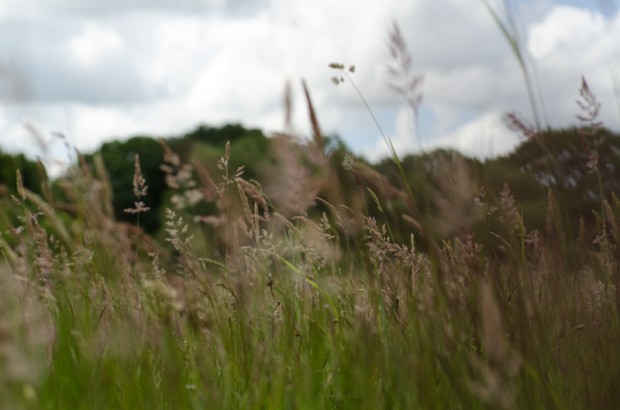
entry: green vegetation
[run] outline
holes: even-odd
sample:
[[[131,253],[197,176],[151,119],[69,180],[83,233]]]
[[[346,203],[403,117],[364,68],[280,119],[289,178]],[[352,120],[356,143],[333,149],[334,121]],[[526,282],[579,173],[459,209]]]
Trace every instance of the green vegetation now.
[[[403,158],[400,163],[420,209],[417,219],[393,161],[372,166],[349,155],[342,144],[316,140],[304,144],[287,136],[268,139],[258,132],[244,132],[230,145],[204,140],[195,136],[174,139],[167,145],[145,138],[109,143],[53,183],[47,195],[35,188],[50,185],[45,178],[24,184],[32,166],[25,164],[3,203],[5,229],[0,241],[5,260],[0,277],[0,398],[6,408],[614,408],[620,399],[616,388],[620,371],[618,280],[620,261],[618,246],[620,203],[617,198],[619,138],[603,130],[596,134],[600,176],[588,172],[588,156],[575,130],[541,134],[507,157],[482,163],[445,150]],[[237,154],[247,160],[246,174],[273,180],[264,186],[246,177],[233,157]]]

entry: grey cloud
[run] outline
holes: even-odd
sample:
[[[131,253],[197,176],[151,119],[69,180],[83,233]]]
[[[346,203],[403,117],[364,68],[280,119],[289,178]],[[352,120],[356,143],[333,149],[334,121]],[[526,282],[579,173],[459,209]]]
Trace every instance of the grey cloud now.
[[[75,70],[62,61],[48,64],[39,68],[28,67],[23,70],[28,78],[36,78],[36,80],[29,83],[25,97],[27,101],[36,101],[40,103],[69,102],[77,101],[89,104],[104,104],[108,103],[123,104],[144,102],[165,97],[166,93],[144,82],[133,68],[123,61],[108,61],[90,70]]]
[[[42,15],[25,19],[0,17],[0,94],[26,90],[30,98],[43,107],[76,100],[74,115],[75,134],[97,142],[113,133],[128,134],[149,126],[172,130],[202,121],[249,120],[262,127],[280,123],[276,113],[285,76],[308,79],[323,126],[350,136],[351,146],[359,145],[360,123],[373,139],[376,133],[358,97],[350,86],[335,88],[328,79],[334,74],[325,65],[334,60],[358,65],[354,78],[372,107],[381,110],[396,110],[402,101],[387,89],[384,66],[387,61],[386,38],[391,16],[397,19],[412,51],[414,71],[427,76],[422,86],[425,108],[435,116],[439,131],[429,124],[427,137],[439,138],[490,110],[495,112],[518,111],[529,116],[529,106],[520,68],[504,38],[480,0],[394,0],[379,4],[376,0],[353,2],[270,0],[183,0],[114,0],[110,1],[0,0],[0,16],[7,16],[6,3],[16,8],[38,6]],[[556,61],[537,61],[538,71],[552,124],[562,125],[574,118],[579,72],[600,64],[606,51],[598,48],[577,58],[555,53]],[[123,36],[124,48],[105,55],[94,63],[79,66],[67,56],[66,42],[82,30],[84,21],[94,21],[97,26]],[[606,71],[591,82],[592,89],[600,90],[610,75]],[[346,124],[342,111],[357,110],[353,121],[358,128]],[[532,17],[524,11],[525,28],[531,27]],[[354,19],[349,19],[352,5],[359,6]],[[255,18],[250,15],[263,7],[268,11]],[[56,114],[55,124],[62,124],[63,113]],[[537,10],[539,18],[548,14],[548,10]],[[130,111],[123,104],[134,104]],[[571,25],[562,20],[560,27]],[[41,123],[53,121],[42,117]]]
[[[91,104],[115,103],[120,104],[145,102],[167,97],[169,93],[162,85],[149,83],[140,75],[139,67],[149,61],[141,61],[132,54],[133,50],[127,49],[106,57],[89,67],[82,67],[72,61],[67,48],[68,40],[80,32],[81,28],[79,19],[64,18],[61,22],[45,19],[25,20],[17,18],[4,20],[0,27],[0,53],[0,96],[11,102],[44,103],[67,102],[79,102]]]
[[[0,15],[17,16],[47,15],[52,14],[60,15],[69,14],[100,16],[104,14],[117,14],[134,11],[165,11],[175,13],[197,13],[213,11],[220,11],[235,14],[252,12],[267,5],[267,0],[91,0],[3,0],[0,10]]]
[[[399,21],[404,34],[409,42],[415,63],[421,69],[450,69],[455,67],[493,63],[497,62],[497,57],[509,53],[507,46],[498,29],[494,25],[490,16],[481,2],[445,1],[425,0],[413,12],[408,21]]]

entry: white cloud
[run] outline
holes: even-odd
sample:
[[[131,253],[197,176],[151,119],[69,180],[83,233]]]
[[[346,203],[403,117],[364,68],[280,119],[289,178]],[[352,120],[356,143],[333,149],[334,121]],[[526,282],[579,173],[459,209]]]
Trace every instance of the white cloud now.
[[[516,147],[520,140],[518,136],[506,127],[500,113],[489,112],[477,117],[452,131],[430,141],[417,141],[415,134],[415,127],[412,110],[408,107],[401,107],[396,117],[394,126],[395,130],[394,136],[389,139],[398,154],[418,152],[422,149],[427,151],[439,148],[449,148],[456,149],[466,155],[483,160],[494,156],[507,154]],[[363,155],[371,161],[376,161],[382,158],[391,156],[388,145],[382,138],[377,140],[374,145],[362,151]]]
[[[490,112],[480,116],[449,134],[437,140],[434,146],[447,148],[450,147],[455,148],[466,155],[480,159],[484,159],[499,155],[507,154],[517,146],[520,140],[516,134],[507,128],[503,121],[502,114]]]
[[[62,15],[71,14],[92,16],[106,14],[115,14],[140,10],[159,10],[195,12],[203,11],[212,7],[227,6],[228,9],[237,9],[244,5],[251,5],[258,2],[253,0],[235,0],[231,1],[221,0],[103,0],[95,0],[89,1],[77,0],[4,0],[0,4],[0,16],[21,16]]]
[[[533,57],[537,59],[544,59],[560,52],[568,52],[572,54],[581,49],[585,51],[593,46],[592,41],[603,36],[605,29],[605,21],[603,16],[592,11],[565,6],[557,6],[549,13],[543,21],[531,27],[528,48]]]
[[[9,94],[0,110],[0,147],[14,149],[29,149],[23,138],[22,124],[30,120],[46,132],[61,131],[79,150],[95,149],[104,139],[140,133],[167,135],[183,132],[202,122],[217,124],[236,120],[272,131],[283,127],[282,96],[286,79],[291,80],[295,93],[295,118],[297,130],[308,133],[308,119],[298,78],[307,79],[324,131],[338,131],[352,148],[375,158],[388,152],[351,84],[334,87],[328,79],[334,74],[326,65],[334,60],[357,65],[354,80],[393,137],[394,146],[403,153],[417,150],[411,130],[411,111],[386,86],[386,35],[391,19],[398,21],[412,51],[414,70],[426,76],[422,88],[424,95],[424,147],[451,146],[481,156],[503,153],[517,141],[501,124],[501,113],[514,110],[529,116],[530,108],[520,69],[498,28],[479,0],[414,1],[333,0],[240,0],[232,1],[113,0],[108,2],[8,0],[0,4],[0,44],[1,90]],[[604,18],[596,11],[548,3],[524,6],[524,43],[531,54],[550,124],[556,126],[573,124],[580,76],[584,74],[603,105],[603,120],[612,127],[620,128],[610,79],[609,66],[620,58],[620,17]]]
[[[421,142],[416,138],[415,131],[415,125],[413,113],[410,107],[402,106],[397,112],[394,124],[394,133],[385,135],[386,139],[380,134],[373,144],[362,150],[362,154],[368,159],[372,161],[377,161],[385,157],[390,157],[391,153],[389,145],[393,147],[397,153],[408,153],[419,152],[423,146]]]
[[[84,68],[89,69],[122,52],[124,43],[118,33],[109,28],[93,22],[85,24],[82,31],[68,41],[69,55],[69,59]]]

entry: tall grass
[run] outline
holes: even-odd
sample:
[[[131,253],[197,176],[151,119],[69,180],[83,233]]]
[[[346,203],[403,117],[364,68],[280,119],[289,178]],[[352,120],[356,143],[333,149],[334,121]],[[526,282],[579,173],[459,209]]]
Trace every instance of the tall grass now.
[[[383,223],[334,204],[316,221],[300,214],[284,217],[268,202],[259,186],[222,167],[223,179],[217,186],[209,175],[194,183],[204,200],[221,200],[217,226],[200,225],[183,209],[174,210],[172,203],[166,214],[166,247],[149,243],[138,233],[118,224],[106,211],[105,176],[81,167],[60,181],[75,213],[71,219],[21,186],[15,205],[21,209],[21,223],[2,236],[6,261],[2,271],[1,334],[2,404],[14,408],[598,408],[611,408],[617,403],[616,384],[620,369],[617,296],[619,202],[605,203],[606,237],[602,231],[596,245],[583,246],[579,264],[570,264],[563,243],[569,239],[563,231],[560,206],[550,194],[546,231],[527,231],[511,192],[506,189],[497,203],[487,203],[484,197],[461,196],[489,221],[489,235],[501,244],[501,258],[488,254],[483,240],[464,229],[437,247],[437,259],[417,250],[413,235],[408,243],[396,243]],[[199,233],[206,229],[221,229],[226,247],[219,259],[200,246]],[[340,237],[350,230],[355,223],[364,238],[361,247],[343,257]],[[137,171],[137,207],[145,188]],[[449,213],[450,200],[443,202],[443,212]]]
[[[565,231],[561,205],[549,191],[545,229],[530,231],[508,186],[492,196],[458,160],[446,165],[432,199],[441,217],[435,221],[446,236],[422,250],[419,242],[436,229],[407,214],[399,222],[416,226],[404,241],[393,234],[386,214],[394,202],[413,198],[409,185],[395,186],[360,163],[348,164],[370,204],[331,202],[317,193],[338,191],[338,167],[325,152],[316,114],[304,85],[315,139],[304,145],[290,136],[281,136],[277,145],[281,180],[270,188],[243,177],[243,169],[230,170],[230,146],[217,164],[221,175],[213,177],[199,161],[187,165],[165,145],[163,163],[167,183],[174,192],[167,205],[161,241],[147,236],[138,227],[117,222],[112,213],[110,184],[101,165],[91,169],[83,160],[57,182],[62,191],[43,199],[18,183],[18,195],[0,209],[19,215],[18,222],[1,234],[0,246],[5,257],[0,274],[0,404],[7,408],[369,408],[545,408],[616,408],[620,398],[616,384],[620,379],[620,247],[620,200],[602,201],[597,237],[588,237],[584,230],[575,238]],[[142,200],[148,189],[136,157],[134,180],[135,207],[126,210],[139,216],[149,208]],[[192,213],[197,203],[210,203],[209,214]],[[386,220],[381,221],[366,212],[373,203]],[[580,243],[577,258],[569,253],[566,242]],[[484,232],[469,230],[470,221],[483,222]]]

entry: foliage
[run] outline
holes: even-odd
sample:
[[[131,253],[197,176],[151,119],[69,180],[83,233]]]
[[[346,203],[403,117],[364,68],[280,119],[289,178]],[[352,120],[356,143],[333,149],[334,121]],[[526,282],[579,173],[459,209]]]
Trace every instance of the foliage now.
[[[164,232],[160,242],[115,219],[109,191],[114,173],[82,164],[56,182],[74,211],[71,219],[61,217],[68,205],[46,200],[17,184],[19,223],[0,240],[6,263],[2,266],[0,396],[5,407],[65,408],[614,408],[618,399],[615,386],[620,369],[618,290],[620,200],[602,201],[606,229],[597,231],[593,241],[563,229],[567,205],[558,194],[544,195],[545,223],[539,230],[528,227],[512,186],[493,191],[500,167],[495,161],[485,165],[447,151],[426,154],[423,162],[404,157],[402,165],[413,187],[427,193],[428,218],[415,221],[396,169],[386,166],[386,176],[337,149],[326,157],[316,146],[281,137],[272,158],[277,167],[290,167],[279,184],[297,184],[310,192],[337,192],[342,182],[349,190],[326,200],[302,201],[288,211],[257,184],[232,167],[233,146],[225,146],[214,170],[197,160],[186,164],[169,147],[158,144],[170,193],[163,196]],[[142,199],[146,177],[147,193],[157,183],[145,175],[151,161],[118,156],[119,146],[111,145],[100,151],[134,167],[124,172],[136,182],[132,204]],[[539,181],[522,177],[519,151],[505,174],[522,190]],[[425,252],[418,247],[417,225],[434,226],[445,240],[428,239]],[[217,231],[221,252],[213,252],[198,234]],[[195,157],[212,161],[217,148],[198,143]],[[577,261],[567,251],[565,243],[582,241]],[[150,141],[127,142],[141,146]]]
[[[19,175],[24,186],[36,194],[49,193],[49,186],[46,182],[46,177],[45,168],[39,163],[28,160],[23,154],[15,155],[0,152],[0,231],[4,231],[18,223],[18,217],[19,213],[10,202],[11,197],[17,195],[17,186],[16,182]]]
[[[103,144],[96,154],[101,156],[107,172],[113,194],[113,206],[115,218],[121,221],[134,222],[135,217],[123,211],[133,206],[135,199],[132,192],[132,188],[134,172],[134,156],[139,155],[142,172],[148,180],[148,193],[144,199],[145,203],[153,209],[159,209],[166,187],[160,167],[163,156],[163,150],[157,140],[145,136],[141,137],[134,137],[126,141],[114,141]],[[153,232],[160,227],[160,221],[157,212],[144,214],[140,220],[140,225],[148,232]],[[93,159],[92,155],[86,159],[92,163]]]
[[[220,127],[214,127],[202,125],[193,131],[189,132],[185,137],[191,141],[196,142],[200,142],[223,148],[228,141],[236,145],[237,140],[248,138],[252,139],[264,137],[262,132],[257,129],[247,129],[239,124],[227,124]]]
[[[24,185],[35,192],[39,193],[43,190],[41,184],[44,179],[44,168],[35,162],[28,160],[23,154],[13,155],[0,152],[0,184],[4,195],[12,194],[16,194],[16,189],[17,171],[21,173]]]
[[[523,144],[504,161],[510,164],[514,164],[523,174],[532,176],[540,186],[553,189],[561,198],[560,200],[568,205],[568,212],[572,220],[577,221],[582,218],[593,222],[592,209],[596,209],[604,199],[611,200],[611,194],[620,191],[620,138],[608,130],[602,129],[591,139],[592,149],[596,154],[598,159],[600,176],[602,185],[599,187],[596,173],[590,171],[588,165],[589,159],[589,151],[584,148],[584,144],[578,130],[574,129],[541,133],[539,137]]]
[[[594,236],[595,210],[600,216],[602,199],[611,200],[611,193],[620,192],[620,171],[618,167],[620,151],[620,138],[603,128],[592,136],[587,150],[584,146],[584,138],[576,128],[534,133],[510,155],[482,162],[465,157],[453,151],[439,150],[404,157],[400,162],[418,209],[417,219],[431,225],[440,217],[440,210],[437,206],[437,196],[447,185],[459,183],[459,175],[447,175],[442,170],[450,163],[462,161],[466,168],[454,171],[467,173],[475,179],[476,189],[485,188],[494,201],[506,183],[517,200],[526,223],[536,229],[544,229],[547,191],[551,189],[560,202],[566,204],[564,211],[568,229],[577,233],[581,219],[587,225],[590,237]],[[346,158],[353,159],[348,149],[337,137],[324,137],[325,151],[329,153],[330,172],[335,176],[334,181],[319,188],[317,195],[331,202],[354,204],[357,210],[365,209],[371,215],[387,222],[396,238],[406,240],[410,226],[401,228],[400,219],[403,213],[407,214],[407,199],[381,192],[381,186],[400,186],[401,174],[392,160],[385,160],[373,166],[360,158],[354,159],[355,173],[340,166]],[[165,185],[160,166],[163,152],[159,142],[149,137],[135,137],[126,141],[105,143],[97,152],[86,156],[91,165],[95,155],[101,155],[110,179],[115,219],[136,224],[136,218],[122,211],[133,205],[134,199],[132,194],[133,156],[139,154],[143,173],[150,187],[145,202],[153,211],[141,216],[140,225],[146,232],[153,234],[161,233],[165,217],[162,203],[172,195]],[[267,138],[257,130],[248,130],[238,124],[218,128],[203,126],[181,137],[170,139],[168,143],[188,164],[197,159],[212,174],[217,172],[216,162],[225,149],[219,138],[231,137],[236,141],[232,145],[231,168],[244,167],[244,177],[249,180],[278,181],[282,165],[277,159],[276,139]],[[21,156],[2,155],[4,179],[14,187],[15,169],[21,169],[25,186],[36,192],[41,192],[40,167]],[[385,208],[381,214],[365,187],[359,185],[360,180],[385,198]],[[600,175],[593,174],[588,166],[594,152],[600,167]],[[450,233],[440,229],[433,232],[437,240]],[[468,225],[468,229],[486,229],[476,223]],[[384,175],[387,181],[372,174],[373,169]],[[327,210],[320,205],[317,209],[319,214]],[[273,189],[273,184],[267,183],[266,190]],[[597,176],[601,177],[601,185],[597,185]],[[15,193],[12,187],[7,193]]]

